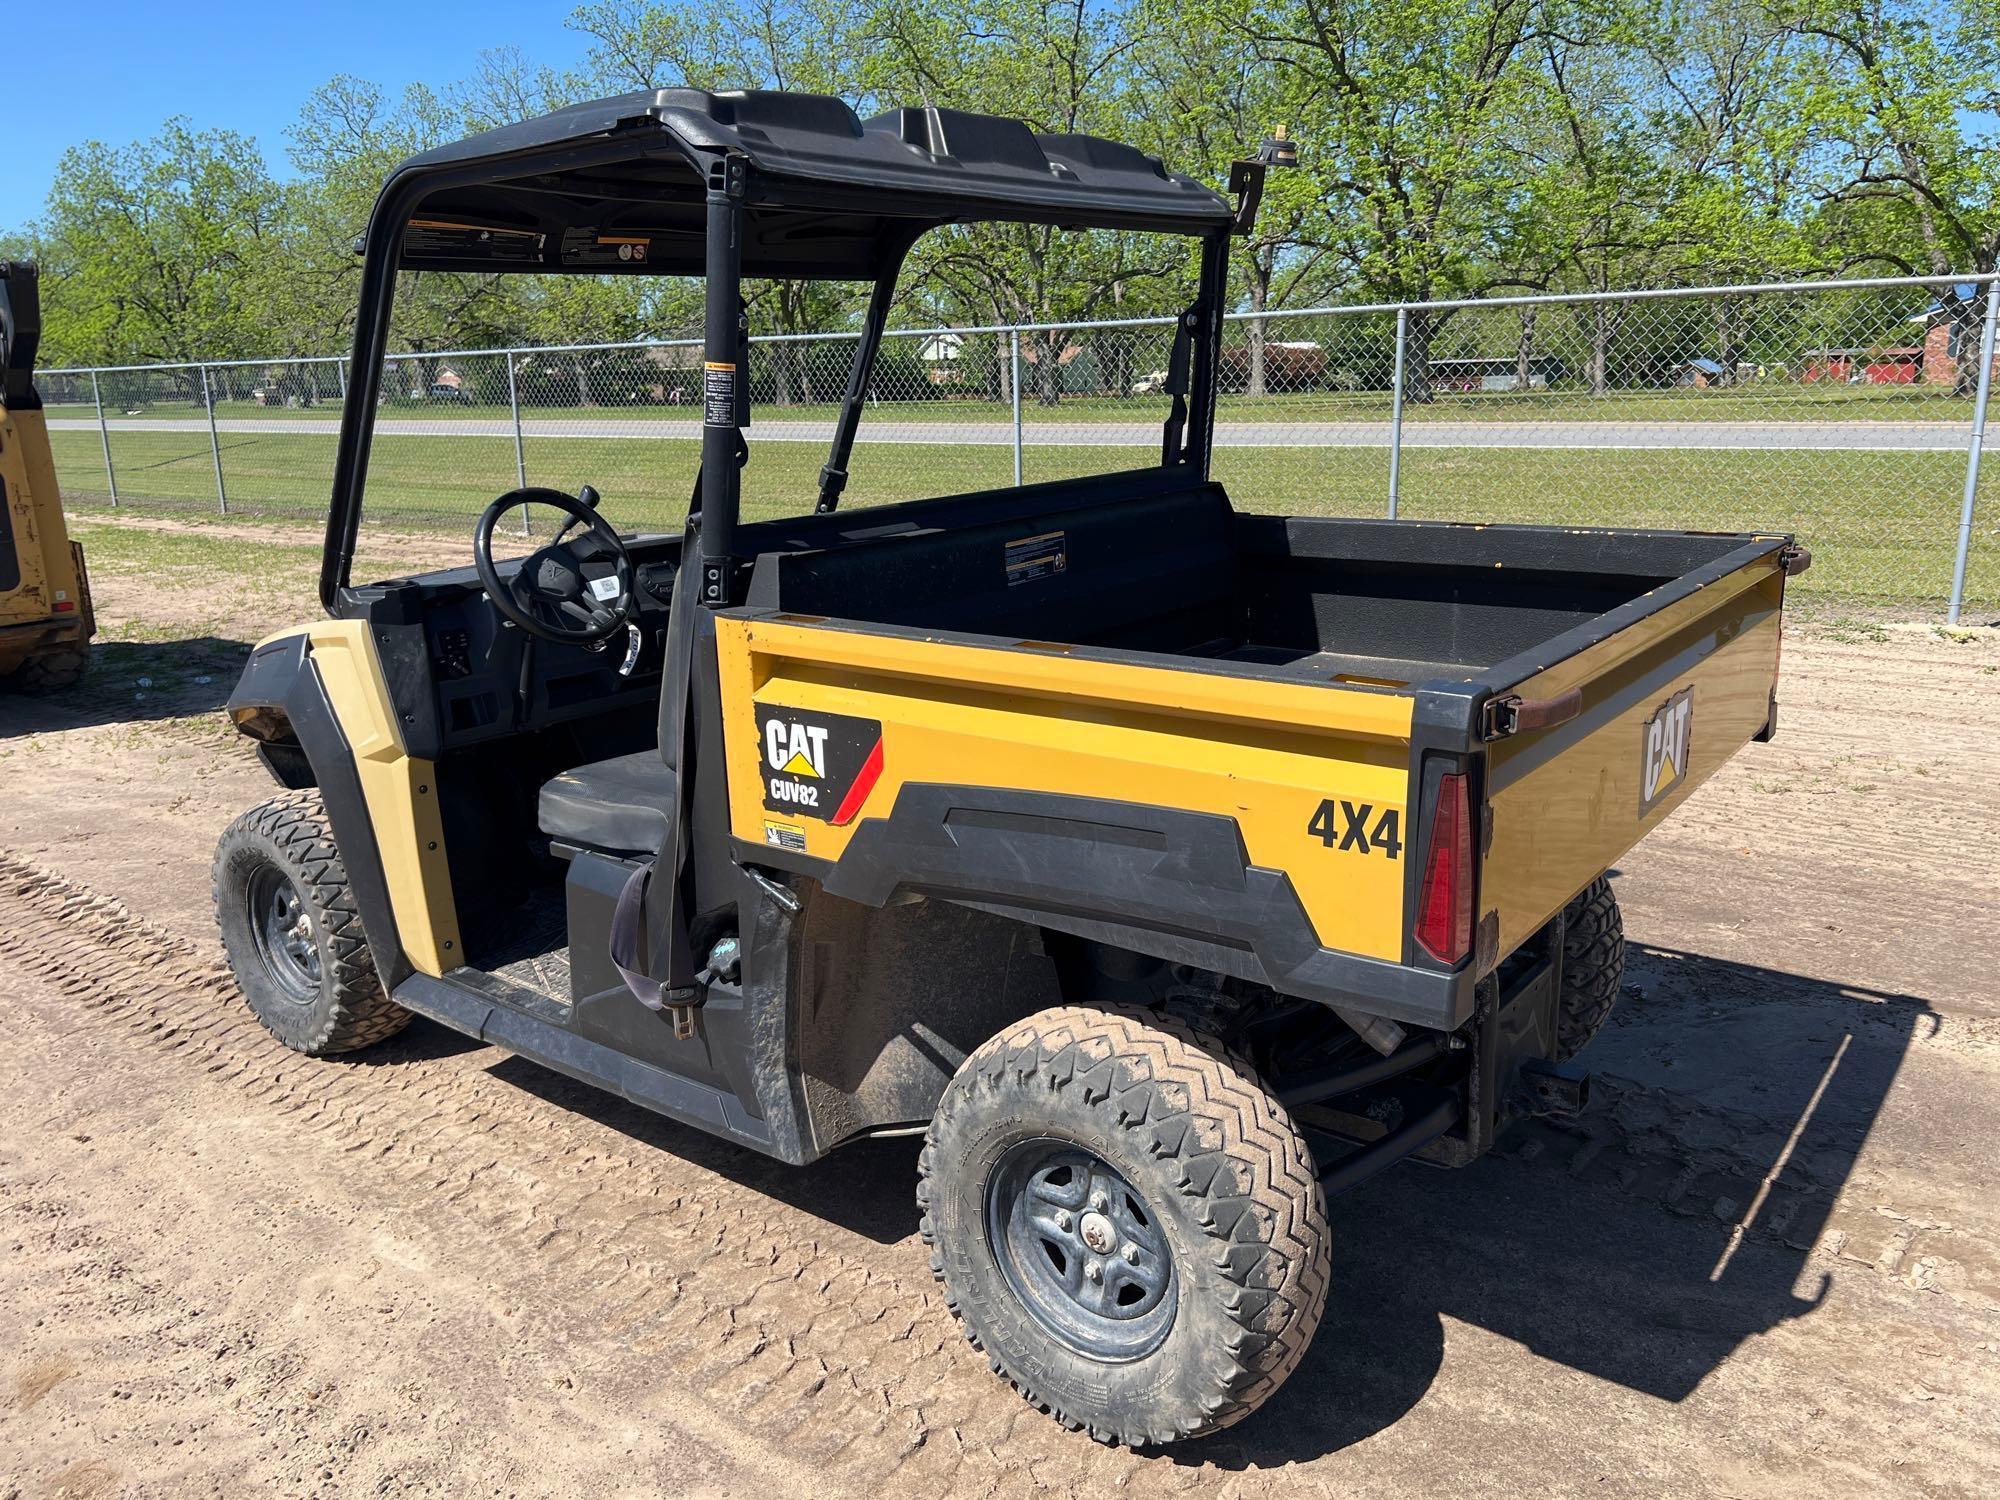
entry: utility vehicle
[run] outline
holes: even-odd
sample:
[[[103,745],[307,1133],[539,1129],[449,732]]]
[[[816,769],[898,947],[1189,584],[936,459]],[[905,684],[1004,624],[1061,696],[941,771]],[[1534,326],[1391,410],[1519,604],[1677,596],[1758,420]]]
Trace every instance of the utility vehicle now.
[[[86,674],[94,622],[83,548],[68,537],[42,403],[33,381],[41,327],[37,268],[31,263],[0,260],[0,689],[44,695],[74,685]]]
[[[1238,164],[1229,199],[1120,144],[927,105],[864,120],[830,97],[662,90],[582,105],[417,156],[391,175],[372,214],[320,586],[327,618],[258,644],[228,707],[286,791],[227,830],[214,865],[218,921],[247,1001],[278,1038],[310,1055],[363,1047],[421,1014],[795,1165],[870,1134],[924,1134],[917,1193],[933,1266],[968,1334],[1029,1401],[1107,1441],[1162,1443],[1214,1431],[1252,1412],[1294,1369],[1320,1320],[1332,1271],[1326,1197],[1406,1157],[1462,1165],[1524,1113],[1579,1105],[1585,1079],[1568,1066],[1618,994],[1623,941],[1605,870],[1744,743],[1771,732],[1788,537],[1309,519],[1239,513],[1209,475],[1230,237],[1252,219],[1264,162]],[[470,567],[363,583],[350,577],[398,271],[705,276],[701,471],[679,534],[628,534],[592,489],[499,495],[473,529]],[[839,505],[899,269],[921,235],[979,221],[1182,236],[1197,285],[1175,332],[1157,461],[1136,470],[843,512]],[[847,278],[873,284],[825,467],[796,515],[748,522],[741,513],[750,371],[743,278]],[[524,502],[561,511],[565,529],[518,560],[495,556],[496,526]]]

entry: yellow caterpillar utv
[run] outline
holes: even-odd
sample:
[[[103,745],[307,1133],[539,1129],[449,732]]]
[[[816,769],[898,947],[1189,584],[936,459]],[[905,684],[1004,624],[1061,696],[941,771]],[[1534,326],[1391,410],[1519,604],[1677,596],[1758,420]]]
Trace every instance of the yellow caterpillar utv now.
[[[42,406],[32,378],[41,329],[37,270],[30,262],[0,262],[0,689],[42,694],[75,685],[86,674],[94,622],[82,547],[68,539]]]
[[[1320,1321],[1332,1269],[1326,1198],[1406,1158],[1464,1165],[1522,1115],[1578,1107],[1587,1081],[1571,1064],[1618,996],[1623,938],[1605,870],[1746,742],[1772,732],[1784,582],[1805,560],[1787,537],[1273,517],[1239,512],[1209,473],[1231,233],[1249,228],[1265,162],[1238,164],[1230,200],[1122,144],[925,106],[866,120],[828,97],[665,90],[585,104],[414,157],[388,179],[371,221],[320,586],[327,618],[258,644],[228,707],[286,790],[226,831],[214,864],[218,922],[243,993],[273,1034],[310,1055],[368,1045],[421,1014],[796,1165],[869,1134],[925,1134],[917,1193],[933,1266],[968,1333],[1028,1400],[1107,1441],[1159,1443],[1215,1431],[1254,1410],[1293,1372]],[[350,576],[399,271],[705,276],[701,473],[681,530],[632,535],[593,491],[518,490],[495,498],[472,532],[470,567],[364,583]],[[843,512],[838,506],[903,258],[921,235],[973,221],[1167,236],[1197,269],[1170,360],[1158,446],[1122,472]],[[793,516],[747,523],[739,514],[752,360],[741,287],[745,275],[853,279],[873,286],[824,470]],[[495,523],[524,502],[563,511],[565,528],[523,559],[495,558]]]

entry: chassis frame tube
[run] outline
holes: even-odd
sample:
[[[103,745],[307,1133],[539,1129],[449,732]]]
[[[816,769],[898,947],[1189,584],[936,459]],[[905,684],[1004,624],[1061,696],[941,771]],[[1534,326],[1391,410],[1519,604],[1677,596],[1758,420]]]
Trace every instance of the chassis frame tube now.
[[[1327,1197],[1350,1190],[1425,1147],[1457,1126],[1464,1112],[1460,1099],[1452,1095],[1443,1097],[1379,1139],[1348,1153],[1320,1174],[1321,1187]],[[1313,1131],[1313,1136],[1322,1140],[1336,1140],[1329,1132]]]

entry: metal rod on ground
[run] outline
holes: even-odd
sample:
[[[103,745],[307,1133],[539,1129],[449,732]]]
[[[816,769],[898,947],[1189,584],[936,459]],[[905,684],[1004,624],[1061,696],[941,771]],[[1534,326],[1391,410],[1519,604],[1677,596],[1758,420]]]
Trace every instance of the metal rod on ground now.
[[[1023,438],[1020,383],[1021,371],[1019,332],[1014,330],[1010,335],[1010,387],[1013,433],[1013,481],[1015,488],[1023,484]]]
[[[2000,283],[1988,282],[1986,289],[1986,302],[1979,356],[1980,362],[1974,410],[1968,443],[1967,470],[1947,623],[1958,624],[1962,610],[1982,459],[1983,439],[1991,388],[1996,336],[1996,313],[2000,313]]]
[[[522,422],[516,372],[513,352],[509,351],[503,357],[505,362],[517,468],[517,485],[524,490],[527,486]],[[531,534],[530,507],[524,504],[520,509],[521,519],[521,533],[524,537]]]
[[[203,400],[207,413],[218,498],[219,514],[228,515],[227,500],[222,461],[220,451],[215,409],[216,404],[206,366],[199,366]]]
[[[103,456],[111,506],[116,507],[119,502],[116,479],[108,433],[108,428],[97,374],[93,370],[91,380],[103,451]]]
[[[1392,388],[1392,408],[1389,459],[1388,498],[1388,518],[1394,519],[1398,517],[1400,486],[1400,462],[1402,438],[1405,373],[1405,355],[1407,332],[1407,308],[1398,307],[1397,313]]]

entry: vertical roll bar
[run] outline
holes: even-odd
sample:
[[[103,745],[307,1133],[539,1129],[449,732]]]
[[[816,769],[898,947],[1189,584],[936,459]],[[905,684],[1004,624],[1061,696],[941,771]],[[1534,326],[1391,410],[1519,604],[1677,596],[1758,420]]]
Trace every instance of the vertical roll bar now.
[[[700,598],[709,607],[725,607],[730,601],[734,539],[740,507],[742,427],[747,419],[748,371],[741,368],[747,325],[741,297],[741,273],[747,158],[727,153],[709,166],[706,200],[706,238],[702,462],[699,498],[701,557]]]

